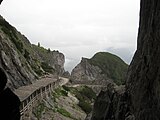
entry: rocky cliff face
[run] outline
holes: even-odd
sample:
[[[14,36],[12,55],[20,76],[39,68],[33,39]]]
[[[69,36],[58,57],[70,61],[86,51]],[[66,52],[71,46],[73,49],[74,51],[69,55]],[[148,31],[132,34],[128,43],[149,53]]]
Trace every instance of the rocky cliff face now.
[[[160,55],[159,57],[160,51],[160,40],[160,36],[159,38],[160,32],[159,30],[160,26],[160,11],[159,13],[160,5],[160,1],[158,0],[141,0],[141,4],[140,19],[137,49],[128,71],[126,86],[126,90],[122,95],[122,96],[126,96],[121,107],[117,107],[119,106],[119,104],[114,106],[113,109],[117,109],[111,115],[109,110],[108,109],[112,103],[113,105],[115,100],[121,101],[119,100],[121,96],[115,99],[107,99],[106,95],[108,96],[111,92],[107,91],[100,94],[96,101],[94,111],[96,111],[92,117],[92,120],[159,120],[160,118],[160,114],[159,116],[160,110],[160,102],[159,104],[160,98],[160,83],[159,79],[160,69],[159,70],[160,66],[159,60],[160,62]],[[100,115],[96,113],[100,113],[101,111],[102,116],[106,116],[105,117],[101,119],[98,115]],[[103,108],[102,103],[106,105],[105,109],[102,110],[99,108]],[[117,114],[121,114],[122,115],[118,117]],[[108,114],[110,114],[110,118],[107,117]],[[114,97],[116,93],[117,92],[114,92]],[[120,112],[122,108],[123,112]]]
[[[64,65],[65,59],[63,54],[57,51],[51,51],[49,48],[48,50],[40,46],[32,45],[26,37],[19,32],[12,26],[0,16],[0,67],[2,67],[5,71],[8,76],[8,86],[13,89],[16,88],[21,87],[19,86],[30,84],[40,76],[48,72],[55,74],[62,75],[64,72]]]
[[[124,78],[127,71],[127,67],[128,67],[126,63],[117,56],[114,55],[106,52],[98,52],[100,53],[96,53],[91,59],[83,58],[82,59],[80,63],[75,67],[71,73],[71,78],[72,82],[85,83],[90,83],[103,84],[110,81],[110,82],[114,82],[113,81],[118,84],[122,84],[124,82]]]
[[[92,113],[92,120],[125,120],[127,113],[129,117],[127,118],[131,117],[128,111],[128,106],[126,105],[127,95],[125,91],[125,87],[123,86],[114,86],[113,84],[109,84],[106,91],[104,91],[100,92],[100,93],[97,98],[94,105],[94,109]]]
[[[159,22],[160,16],[160,1],[158,0],[141,0],[140,22],[139,28],[138,43],[137,50],[131,64],[129,68],[127,81],[126,85],[127,91],[130,96],[131,111],[134,115],[136,119],[137,120],[159,120],[160,118],[159,111],[160,113],[160,82],[159,78],[160,72],[160,62],[159,64],[160,58],[160,20]]]
[[[93,82],[93,81],[98,79],[102,79],[101,72],[103,71],[97,66],[92,65],[87,61],[90,60],[86,58],[82,58],[81,62],[74,68],[71,74],[71,78],[72,82],[82,83]]]
[[[27,62],[22,55],[18,52],[16,47],[12,42],[9,37],[5,32],[4,34],[5,28],[4,26],[5,21],[1,16],[0,20],[0,24],[4,24],[3,25],[0,25],[0,50],[1,48],[0,57],[0,67],[4,68],[4,71],[5,69],[8,76],[9,81],[9,86],[13,88],[14,88],[18,87],[22,85],[29,84],[35,79],[36,75]],[[16,30],[14,29],[13,29],[11,30]],[[11,33],[11,31],[8,32]]]
[[[64,69],[65,57],[63,54],[58,51],[50,51],[50,49],[46,50],[45,48],[39,46],[39,47],[35,45],[32,45],[33,50],[36,52],[34,56],[36,55],[37,59],[41,61],[42,65],[42,69],[44,64],[44,68],[46,65],[51,67],[53,69],[53,73],[54,72],[59,75],[63,75],[65,71]]]

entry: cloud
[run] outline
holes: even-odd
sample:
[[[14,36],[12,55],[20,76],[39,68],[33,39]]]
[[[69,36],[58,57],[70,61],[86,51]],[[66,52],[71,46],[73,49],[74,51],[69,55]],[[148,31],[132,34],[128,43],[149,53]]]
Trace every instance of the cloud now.
[[[135,51],[138,27],[139,5],[140,0],[17,0],[15,1],[11,0],[7,0],[2,3],[0,9],[0,13],[13,25],[20,31],[27,36],[32,43],[37,44],[39,41],[44,47],[58,50],[64,53],[66,57],[66,61],[65,68],[70,71],[81,59],[81,57],[92,57],[96,52],[101,51],[108,51],[113,52],[121,56],[129,64],[131,54]]]

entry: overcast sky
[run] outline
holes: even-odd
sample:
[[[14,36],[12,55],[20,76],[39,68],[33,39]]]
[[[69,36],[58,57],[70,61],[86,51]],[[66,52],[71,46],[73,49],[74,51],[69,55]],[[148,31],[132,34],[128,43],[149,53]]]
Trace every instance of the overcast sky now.
[[[70,71],[75,65],[79,63],[82,57],[91,58],[96,52],[103,51],[108,51],[114,53],[122,58],[126,63],[130,63],[132,57],[135,51],[136,47],[137,33],[138,29],[139,17],[139,8],[140,0],[4,0],[0,8],[0,14],[23,34],[33,43],[37,44],[39,41],[43,47],[50,48],[53,50],[58,50],[64,54],[66,58],[65,68]]]

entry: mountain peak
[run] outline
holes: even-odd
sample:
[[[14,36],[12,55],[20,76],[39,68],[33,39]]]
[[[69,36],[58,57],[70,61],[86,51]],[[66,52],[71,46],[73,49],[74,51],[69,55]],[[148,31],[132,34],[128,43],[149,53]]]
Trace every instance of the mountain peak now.
[[[90,82],[95,80],[100,82],[101,81],[105,79],[107,80],[112,79],[112,81],[118,84],[120,84],[124,83],[124,78],[127,71],[127,69],[128,65],[120,58],[119,57],[108,52],[98,52],[90,59],[86,58],[82,58],[81,62],[74,68],[71,74],[71,80],[74,82]]]

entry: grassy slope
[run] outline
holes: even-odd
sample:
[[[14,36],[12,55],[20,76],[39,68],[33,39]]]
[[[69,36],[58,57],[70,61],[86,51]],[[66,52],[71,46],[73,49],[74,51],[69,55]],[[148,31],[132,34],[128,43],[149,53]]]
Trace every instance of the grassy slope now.
[[[107,52],[100,52],[96,54],[90,59],[89,60],[90,64],[97,66],[102,69],[102,74],[106,74],[108,78],[109,78],[113,79],[115,83],[120,84],[122,84],[124,81],[126,72],[127,72],[128,65],[120,58],[117,56]]]

